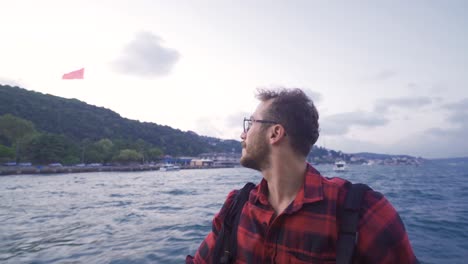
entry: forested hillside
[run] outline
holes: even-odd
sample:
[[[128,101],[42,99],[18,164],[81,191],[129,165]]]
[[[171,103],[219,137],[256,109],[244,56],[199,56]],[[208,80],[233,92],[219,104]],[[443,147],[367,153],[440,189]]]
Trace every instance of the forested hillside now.
[[[50,136],[60,136],[66,141],[78,149],[83,149],[87,146],[105,139],[110,141],[113,145],[117,144],[123,148],[132,149],[144,155],[142,149],[159,149],[163,154],[176,155],[195,155],[207,152],[240,152],[241,147],[239,141],[231,140],[222,140],[210,137],[200,136],[193,132],[186,132],[166,126],[162,126],[154,123],[141,122],[124,118],[111,110],[101,107],[97,107],[75,99],[67,99],[51,95],[39,93],[16,87],[0,85],[0,117],[8,114],[16,118],[30,121],[33,125],[37,141],[37,133]],[[4,147],[17,148],[15,140],[0,134],[0,143]]]

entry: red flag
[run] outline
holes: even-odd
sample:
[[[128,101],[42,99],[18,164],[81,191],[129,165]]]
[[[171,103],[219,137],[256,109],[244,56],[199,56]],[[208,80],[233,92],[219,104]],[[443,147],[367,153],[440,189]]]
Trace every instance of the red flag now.
[[[81,69],[67,73],[62,76],[62,79],[83,79],[84,77],[84,68],[81,68]]]

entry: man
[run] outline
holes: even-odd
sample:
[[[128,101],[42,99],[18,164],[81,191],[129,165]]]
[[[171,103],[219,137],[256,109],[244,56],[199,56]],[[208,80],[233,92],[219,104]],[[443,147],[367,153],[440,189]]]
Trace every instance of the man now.
[[[322,177],[305,159],[319,136],[318,113],[312,101],[300,89],[261,90],[257,97],[261,101],[252,116],[244,121],[244,131],[241,136],[243,146],[241,164],[245,167],[260,171],[263,176],[262,181],[251,191],[247,202],[243,205],[237,231],[237,253],[235,257],[235,263],[335,263],[337,256],[337,242],[339,234],[340,218],[346,194],[351,184],[343,179]],[[403,224],[398,214],[388,201],[379,193],[367,190],[361,204],[358,228],[358,237],[353,259],[353,263],[417,263]],[[214,217],[212,230],[201,244],[194,258],[188,256],[186,262],[191,263],[218,263],[213,258],[216,240],[228,210],[232,204],[237,191],[231,191],[221,211]]]

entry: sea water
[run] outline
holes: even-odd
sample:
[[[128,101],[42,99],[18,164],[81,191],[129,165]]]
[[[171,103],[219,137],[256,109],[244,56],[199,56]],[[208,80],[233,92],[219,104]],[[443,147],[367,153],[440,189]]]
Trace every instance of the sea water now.
[[[243,168],[224,169],[187,170],[164,172],[154,171],[121,173],[115,172],[43,175],[20,175],[0,177],[0,263],[183,263],[187,254],[194,254],[199,245],[211,228],[211,220],[222,205],[229,191],[240,188],[248,181],[259,182],[262,176],[257,172]],[[420,263],[468,263],[468,163],[429,162],[421,166],[350,166],[347,172],[334,172],[331,165],[318,165],[317,169],[325,176],[339,176],[354,182],[366,183],[386,196],[398,211],[405,224],[412,245]]]

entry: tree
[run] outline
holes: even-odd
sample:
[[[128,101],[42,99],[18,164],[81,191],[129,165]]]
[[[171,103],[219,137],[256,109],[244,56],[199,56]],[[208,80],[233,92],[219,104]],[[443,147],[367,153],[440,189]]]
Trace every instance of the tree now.
[[[20,155],[23,146],[27,144],[33,137],[37,133],[32,122],[21,118],[16,117],[10,114],[6,114],[1,116],[0,117],[0,137],[5,138],[11,146],[13,146],[15,150],[15,156],[16,162],[20,162]]]
[[[195,155],[206,152],[230,152],[234,148],[236,152],[241,153],[241,146],[239,141],[229,140],[220,140],[215,138],[200,136],[192,132],[186,132],[166,126],[123,118],[118,114],[108,109],[97,107],[75,99],[67,99],[44,94],[6,85],[0,85],[0,114],[12,114],[18,117],[24,118],[32,122],[38,131],[65,135],[78,143],[86,139],[95,142],[101,139],[111,139],[114,145],[112,157],[118,154],[118,150],[133,149],[143,154],[144,161],[149,157],[147,151],[152,147],[159,147],[165,154],[176,155]],[[80,154],[82,163],[89,163],[88,156],[89,145],[79,144],[82,148]],[[97,147],[90,155],[97,162],[102,162],[110,157],[101,157]],[[14,145],[0,134],[0,144],[10,147]]]
[[[147,150],[149,147],[148,143],[141,139],[139,139],[135,141],[133,145],[134,145],[133,149],[137,150],[137,152],[141,154],[142,158],[142,163],[146,162],[145,161],[145,157],[147,160]]]
[[[115,146],[113,142],[109,139],[105,138],[93,143],[88,139],[82,141],[81,152],[82,150],[82,163],[106,163],[110,162],[115,151]]]
[[[105,138],[100,140],[94,144],[97,151],[99,151],[101,155],[102,159],[101,163],[106,163],[110,161],[111,161],[113,152],[114,145],[112,141],[109,139]]]
[[[154,147],[152,148],[150,148],[147,153],[148,155],[148,160],[153,161],[154,161],[160,158],[164,154],[162,150],[160,148]]]
[[[142,157],[142,155],[135,150],[131,149],[122,149],[117,156],[115,156],[113,160],[119,162],[126,163],[137,162],[141,161]]]
[[[14,116],[10,114],[6,114],[1,116],[0,117],[0,134],[8,140],[12,145],[19,139],[35,132],[35,129],[33,123],[27,120],[20,118]]]
[[[81,163],[87,163],[87,151],[89,147],[92,143],[92,142],[89,138],[85,138],[85,139],[81,141],[80,146],[80,159]]]
[[[41,134],[33,138],[27,146],[27,150],[30,155],[30,157],[34,163],[45,164],[56,162],[60,162],[66,164],[70,164],[75,163],[79,161],[79,150],[77,146],[67,138],[65,136],[47,133]]]
[[[0,145],[0,162],[10,161],[14,158],[15,154],[13,149],[9,147],[2,145]]]
[[[86,149],[86,154],[85,159],[86,163],[103,163],[104,159],[105,158],[103,154],[94,143],[87,148]]]

